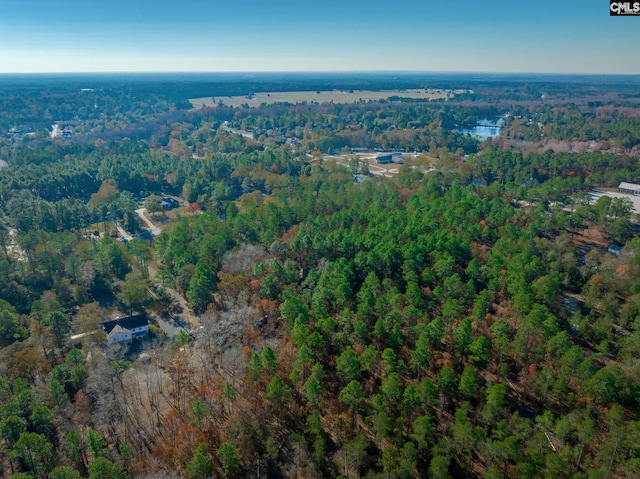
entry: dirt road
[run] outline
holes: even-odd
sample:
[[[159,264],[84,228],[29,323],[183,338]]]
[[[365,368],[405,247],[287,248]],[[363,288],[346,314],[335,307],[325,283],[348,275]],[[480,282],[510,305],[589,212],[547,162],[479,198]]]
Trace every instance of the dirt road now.
[[[180,329],[191,330],[195,329],[201,325],[201,320],[188,306],[187,302],[183,296],[173,288],[163,286],[164,289],[171,298],[173,305],[172,312],[169,318],[156,318],[161,327],[166,334],[171,337],[177,335]],[[155,282],[158,270],[154,264],[148,264],[149,279],[153,282]]]
[[[145,214],[147,210],[145,209],[147,208],[140,208],[135,210],[136,213],[140,218],[148,227],[152,234],[152,235],[157,236],[161,233],[161,229],[156,226],[147,218]]]

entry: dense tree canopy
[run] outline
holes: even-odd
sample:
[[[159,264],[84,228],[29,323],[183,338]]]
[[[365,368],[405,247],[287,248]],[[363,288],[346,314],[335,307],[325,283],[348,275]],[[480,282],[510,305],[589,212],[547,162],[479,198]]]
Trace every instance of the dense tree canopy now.
[[[640,179],[637,148],[640,144],[633,84],[621,83],[613,96],[592,98],[605,88],[601,83],[588,87],[577,84],[483,84],[451,101],[411,101],[399,95],[388,101],[352,104],[280,104],[251,109],[220,106],[200,111],[173,111],[184,102],[183,89],[160,84],[101,91],[26,93],[14,85],[0,102],[18,124],[34,117],[40,102],[61,120],[80,122],[96,136],[61,140],[41,134],[49,124],[33,122],[40,133],[30,140],[2,137],[0,155],[8,161],[0,180],[0,468],[16,477],[70,478],[173,477],[633,477],[639,466],[640,245],[632,203],[620,198],[590,199],[589,190]],[[152,319],[152,337],[134,345],[107,347],[99,325],[109,314],[146,311]],[[419,151],[388,177],[369,175],[354,148]],[[483,143],[457,132],[479,118],[505,117],[502,135]],[[155,214],[168,196],[184,200],[152,218],[163,231],[155,238],[137,218],[140,206]],[[256,83],[215,85],[217,96],[256,87]],[[368,174],[364,183],[352,181],[354,173]],[[393,85],[393,79],[379,79],[378,87]],[[540,102],[542,91],[554,101]],[[345,154],[343,163],[328,155]]]

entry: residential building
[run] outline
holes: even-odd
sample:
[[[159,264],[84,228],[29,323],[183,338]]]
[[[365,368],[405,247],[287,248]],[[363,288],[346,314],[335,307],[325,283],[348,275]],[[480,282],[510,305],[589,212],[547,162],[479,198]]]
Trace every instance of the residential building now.
[[[143,313],[123,318],[119,318],[112,320],[100,323],[107,336],[107,340],[108,344],[118,343],[142,338],[148,336],[149,326],[147,315]]]

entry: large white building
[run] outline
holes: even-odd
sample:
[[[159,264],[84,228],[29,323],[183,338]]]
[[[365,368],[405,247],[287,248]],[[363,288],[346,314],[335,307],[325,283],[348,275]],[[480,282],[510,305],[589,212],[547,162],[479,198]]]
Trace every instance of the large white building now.
[[[623,182],[621,182],[618,188],[621,193],[627,193],[636,195],[640,195],[640,185],[631,183]]]

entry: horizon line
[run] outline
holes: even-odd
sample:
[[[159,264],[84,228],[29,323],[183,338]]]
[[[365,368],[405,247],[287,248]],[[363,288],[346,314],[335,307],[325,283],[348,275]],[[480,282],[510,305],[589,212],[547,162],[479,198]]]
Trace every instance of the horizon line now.
[[[466,70],[366,70],[361,70],[221,70],[113,70],[91,71],[26,71],[0,72],[0,76],[21,75],[29,76],[34,75],[104,75],[113,74],[118,75],[173,74],[177,75],[182,74],[188,75],[205,74],[305,74],[462,74],[467,75],[471,74],[482,75],[529,75],[586,76],[623,76],[627,77],[640,76],[640,72],[634,73],[606,72],[579,72],[511,71],[492,71],[486,70],[482,71]]]

